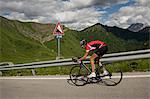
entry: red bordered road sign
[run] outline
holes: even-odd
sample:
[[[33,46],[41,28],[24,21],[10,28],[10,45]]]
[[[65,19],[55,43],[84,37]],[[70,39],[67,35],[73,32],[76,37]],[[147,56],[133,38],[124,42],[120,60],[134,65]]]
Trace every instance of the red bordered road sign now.
[[[58,35],[56,36],[60,35],[64,35],[64,32],[62,27],[60,23],[61,22],[58,22],[53,32],[53,35]]]

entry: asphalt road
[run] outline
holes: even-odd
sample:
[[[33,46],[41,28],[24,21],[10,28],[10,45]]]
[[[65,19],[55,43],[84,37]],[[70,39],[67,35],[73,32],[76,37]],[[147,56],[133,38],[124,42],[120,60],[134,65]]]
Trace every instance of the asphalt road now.
[[[43,76],[37,77],[0,77],[0,99],[150,99],[150,95],[149,90],[150,92],[150,85],[149,87],[150,81],[150,72],[146,72],[146,73],[126,73],[122,81],[119,85],[115,86],[105,86],[102,84],[90,84],[83,86],[80,87],[74,86],[68,83],[66,78],[68,78],[65,76],[57,76],[51,77],[53,76],[41,77]]]

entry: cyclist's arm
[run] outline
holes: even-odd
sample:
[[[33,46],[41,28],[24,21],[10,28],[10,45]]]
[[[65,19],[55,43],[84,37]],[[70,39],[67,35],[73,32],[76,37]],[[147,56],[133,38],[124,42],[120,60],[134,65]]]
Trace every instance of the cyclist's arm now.
[[[87,55],[88,57],[89,52],[86,52],[83,57],[82,57],[79,59],[80,61],[86,59]]]

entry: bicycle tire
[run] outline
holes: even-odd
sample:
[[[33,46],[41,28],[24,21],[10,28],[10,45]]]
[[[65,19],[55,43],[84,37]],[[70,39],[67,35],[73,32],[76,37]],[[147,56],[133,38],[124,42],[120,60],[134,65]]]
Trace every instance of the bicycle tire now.
[[[112,66],[106,65],[104,66],[106,70],[107,70],[109,74],[107,75],[100,75],[100,76],[102,80],[101,82],[103,83],[107,86],[114,86],[118,85],[121,81],[123,77],[123,74],[120,68],[114,65]],[[102,71],[99,67],[98,73],[99,71],[99,74],[102,74]]]
[[[79,67],[81,66],[76,66],[72,67],[70,71],[70,76],[69,74],[71,82],[77,86],[83,86],[87,83],[87,79],[88,71],[84,68]]]

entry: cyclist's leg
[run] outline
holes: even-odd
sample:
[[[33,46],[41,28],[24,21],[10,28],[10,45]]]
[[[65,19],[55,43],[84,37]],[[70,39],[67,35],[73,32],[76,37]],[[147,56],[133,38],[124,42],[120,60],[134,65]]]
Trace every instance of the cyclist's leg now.
[[[98,55],[94,53],[93,54],[90,58],[90,62],[92,67],[92,72],[95,72],[95,66],[94,61],[96,57],[97,59]]]
[[[104,74],[107,74],[107,70],[105,69],[104,64],[103,66],[100,60],[102,56],[106,53],[108,49],[107,46],[103,46],[105,47],[100,48],[97,53],[99,56],[99,65],[102,69]]]
[[[92,73],[86,77],[91,78],[96,77],[95,68],[95,66],[94,61],[96,57],[97,57],[99,56],[94,53],[90,58],[90,61],[92,69]]]
[[[98,61],[98,64],[103,72],[103,74],[107,74],[107,70],[105,69],[105,65],[102,64],[100,60],[101,58],[100,56],[97,61]]]

